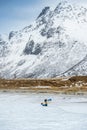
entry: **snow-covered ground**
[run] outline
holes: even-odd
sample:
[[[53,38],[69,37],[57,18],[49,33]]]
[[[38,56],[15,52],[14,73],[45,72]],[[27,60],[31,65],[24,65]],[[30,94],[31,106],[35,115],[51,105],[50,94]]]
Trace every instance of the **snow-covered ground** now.
[[[54,94],[36,93],[8,93],[10,92],[5,93],[1,92],[0,95],[0,130],[87,130],[87,96],[79,96],[61,95]],[[52,98],[52,100],[53,101],[49,102],[48,107],[44,107],[39,104],[46,98]]]

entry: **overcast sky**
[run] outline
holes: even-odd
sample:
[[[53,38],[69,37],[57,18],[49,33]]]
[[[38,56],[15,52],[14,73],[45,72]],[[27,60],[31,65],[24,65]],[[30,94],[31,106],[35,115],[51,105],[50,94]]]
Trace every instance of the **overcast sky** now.
[[[0,34],[4,33],[8,33],[13,30],[18,30],[24,28],[26,26],[27,26],[35,20],[41,11],[45,6],[49,6],[53,7],[53,8],[57,6],[57,4],[62,0],[0,0]],[[87,3],[87,0],[66,0],[68,1],[80,3]]]

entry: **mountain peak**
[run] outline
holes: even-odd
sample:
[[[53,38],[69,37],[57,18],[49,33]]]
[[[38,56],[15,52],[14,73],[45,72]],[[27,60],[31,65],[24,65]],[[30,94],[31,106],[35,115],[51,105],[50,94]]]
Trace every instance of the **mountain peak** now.
[[[54,11],[57,12],[63,9],[63,10],[68,9],[68,10],[72,10],[72,6],[71,3],[70,3],[67,1],[63,1],[59,3],[57,7],[56,7]]]
[[[37,19],[42,16],[46,14],[50,8],[49,6],[48,6],[44,8],[37,18]]]
[[[64,2],[59,3],[55,10],[50,10],[50,7],[45,7],[39,15],[35,22],[32,25],[28,26],[21,30],[16,32],[12,31],[9,35],[8,41],[6,40],[2,40],[3,38],[4,37],[0,36],[2,39],[1,38],[0,51],[0,67],[3,66],[0,70],[0,72],[3,78],[14,78],[15,73],[17,78],[25,78],[23,77],[30,78],[46,78],[55,77],[59,75],[63,74],[68,70],[71,74],[72,70],[69,68],[71,68],[81,62],[79,66],[79,71],[82,67],[86,73],[83,74],[86,74],[87,74],[87,60],[83,61],[82,61],[87,54],[87,36],[86,38],[87,30],[87,10],[86,8],[75,5],[66,1],[62,1]],[[74,70],[76,70],[72,73],[78,74],[77,69],[78,65]],[[82,75],[83,73],[83,72],[82,68],[80,72]],[[4,60],[3,62],[3,58],[4,56]],[[85,69],[84,67],[85,64]]]

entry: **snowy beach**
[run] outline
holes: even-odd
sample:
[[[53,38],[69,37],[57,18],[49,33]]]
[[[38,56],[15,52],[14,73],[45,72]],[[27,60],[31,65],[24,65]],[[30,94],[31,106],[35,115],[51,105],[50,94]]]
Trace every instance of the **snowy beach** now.
[[[87,97],[85,94],[84,96],[78,95],[63,95],[44,93],[23,93],[17,92],[19,93],[11,92],[0,92],[0,129],[3,130],[74,130],[87,130]],[[52,100],[53,101],[49,102],[47,107],[45,107],[41,106],[41,102],[46,98],[51,98]]]

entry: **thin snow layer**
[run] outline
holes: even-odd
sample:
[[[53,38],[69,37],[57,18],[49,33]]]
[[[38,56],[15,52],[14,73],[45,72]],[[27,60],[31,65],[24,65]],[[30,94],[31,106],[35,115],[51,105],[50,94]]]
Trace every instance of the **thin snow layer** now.
[[[39,94],[33,93],[0,93],[0,129],[3,130],[74,130],[87,130],[87,95],[86,97],[78,96],[68,96],[64,95],[48,94],[42,93],[44,94],[38,93]],[[45,107],[41,106],[41,102],[46,98],[51,98],[52,100],[53,101],[49,102],[47,107]]]

